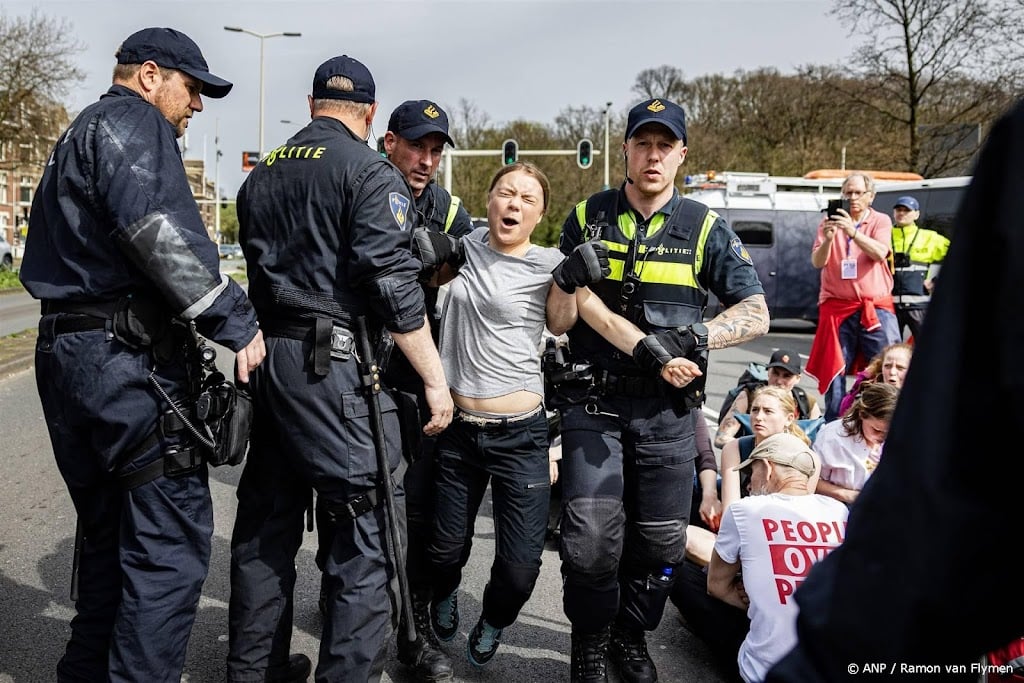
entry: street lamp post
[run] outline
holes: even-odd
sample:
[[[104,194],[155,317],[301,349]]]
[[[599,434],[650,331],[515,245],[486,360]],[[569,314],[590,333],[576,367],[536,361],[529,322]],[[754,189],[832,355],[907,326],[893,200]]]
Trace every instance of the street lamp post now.
[[[609,101],[606,104],[605,113],[604,148],[603,152],[604,160],[604,190],[610,189],[609,166],[610,157],[609,142],[609,129],[610,109],[613,103]]]
[[[258,125],[259,147],[259,157],[262,159],[264,155],[264,42],[266,38],[281,37],[298,37],[302,34],[298,32],[278,32],[262,34],[245,28],[226,26],[223,28],[228,31],[244,33],[251,35],[259,39],[260,43],[260,53],[259,66],[260,70],[259,81],[259,121]]]

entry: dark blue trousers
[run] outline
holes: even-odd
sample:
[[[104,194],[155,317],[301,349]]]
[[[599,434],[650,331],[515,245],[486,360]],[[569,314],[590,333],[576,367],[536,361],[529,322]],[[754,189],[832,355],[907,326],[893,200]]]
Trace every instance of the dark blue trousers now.
[[[685,530],[690,512],[696,455],[693,410],[674,406],[668,398],[605,396],[590,405],[569,405],[562,410],[562,449],[561,473],[563,504],[561,547],[564,609],[575,631],[594,634],[614,622],[630,630],[653,630],[659,623],[674,580],[674,572],[685,556]]]
[[[269,668],[287,663],[291,638],[296,555],[302,542],[304,512],[312,499],[313,489],[325,503],[341,505],[380,487],[377,460],[371,429],[369,404],[361,389],[357,363],[353,360],[332,362],[327,377],[316,376],[308,366],[309,344],[294,339],[267,338],[267,357],[251,378],[255,415],[250,449],[237,493],[239,502],[231,543],[232,550],[228,669],[228,681],[263,681]],[[382,490],[377,507],[353,518],[338,518],[323,570],[328,591],[327,607],[316,673],[316,681],[369,681],[380,680],[397,603]],[[400,460],[399,424],[393,399],[380,393],[390,470],[394,471]],[[399,516],[404,516],[402,488],[396,482],[395,493]]]
[[[57,464],[66,483],[85,533],[79,573],[79,597],[66,651],[57,668],[58,681],[179,681],[187,646],[210,557],[213,517],[205,464],[192,474],[171,478],[162,476],[127,492],[117,482],[117,471],[129,472],[162,457],[164,447],[182,442],[176,434],[130,457],[156,425],[159,416],[167,407],[146,380],[154,362],[148,350],[130,350],[102,329],[54,336],[51,324],[60,314],[42,317],[35,361],[37,385]],[[173,400],[185,397],[185,370],[183,356],[168,365],[154,368],[161,385]]]

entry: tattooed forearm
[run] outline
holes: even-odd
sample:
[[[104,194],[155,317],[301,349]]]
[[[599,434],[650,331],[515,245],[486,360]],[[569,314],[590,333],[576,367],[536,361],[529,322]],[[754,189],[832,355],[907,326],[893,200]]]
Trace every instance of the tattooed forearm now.
[[[767,333],[769,329],[769,313],[764,295],[752,295],[725,310],[708,322],[710,349],[721,349],[744,343]]]

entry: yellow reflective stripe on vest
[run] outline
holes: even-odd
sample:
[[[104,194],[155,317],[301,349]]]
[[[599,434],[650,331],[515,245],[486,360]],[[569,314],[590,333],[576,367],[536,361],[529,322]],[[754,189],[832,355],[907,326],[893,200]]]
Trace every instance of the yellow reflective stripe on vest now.
[[[695,245],[694,265],[686,264],[673,261],[650,260],[649,249],[653,253],[658,251],[659,245],[639,245],[639,258],[633,268],[641,282],[657,284],[680,285],[700,289],[695,275],[701,271],[705,246],[712,227],[720,215],[709,208],[699,229],[698,238]],[[626,255],[630,244],[601,239],[612,256],[609,261],[611,271],[607,279],[622,282]],[[625,239],[632,240],[636,234],[636,222],[630,210],[617,216],[617,224],[620,232]],[[652,217],[649,227],[650,234],[655,234],[667,224],[666,214],[659,213]],[[587,199],[576,205],[576,217],[582,231],[586,223],[586,213]]]
[[[702,270],[703,256],[706,245],[711,229],[714,224],[720,217],[714,210],[708,209],[703,223],[700,229],[700,233],[696,245],[696,252],[694,262],[694,272],[698,273]]]
[[[449,198],[451,199],[444,226],[444,232],[447,233],[452,225],[458,210],[458,208],[461,202],[460,197],[452,196]]]

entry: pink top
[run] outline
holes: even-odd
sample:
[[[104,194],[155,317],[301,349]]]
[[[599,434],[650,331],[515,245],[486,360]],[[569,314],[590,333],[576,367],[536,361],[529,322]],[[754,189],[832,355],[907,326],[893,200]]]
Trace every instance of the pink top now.
[[[828,261],[821,270],[819,303],[830,298],[854,301],[884,297],[891,294],[894,282],[887,259],[874,261],[858,247],[854,240],[841,233],[833,238]],[[891,245],[892,222],[888,215],[869,208],[858,227],[863,234],[886,245]],[[850,257],[857,260],[857,279],[842,280],[842,261],[848,257],[847,249]],[[812,251],[817,249],[824,242],[823,227],[826,217],[819,224]]]

